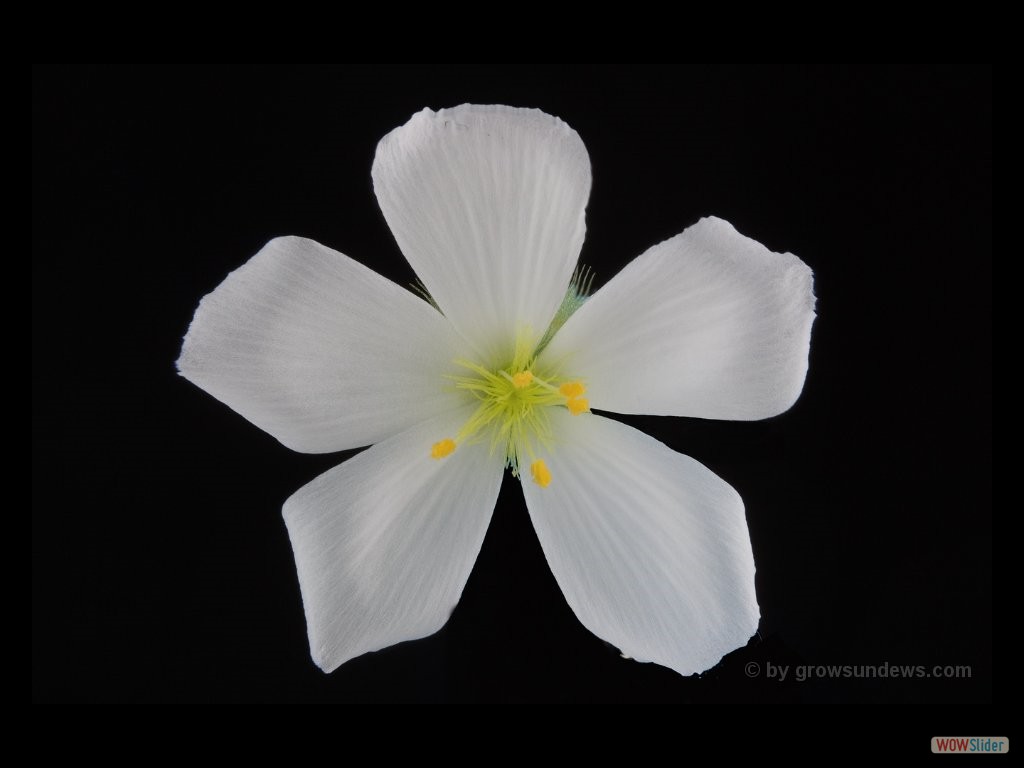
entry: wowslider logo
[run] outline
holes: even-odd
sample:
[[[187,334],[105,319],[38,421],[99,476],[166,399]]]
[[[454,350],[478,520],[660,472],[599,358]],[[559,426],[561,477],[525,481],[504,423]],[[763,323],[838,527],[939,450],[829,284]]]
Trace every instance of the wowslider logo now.
[[[1002,754],[1009,752],[1008,737],[932,737],[931,742],[931,752],[936,753]]]

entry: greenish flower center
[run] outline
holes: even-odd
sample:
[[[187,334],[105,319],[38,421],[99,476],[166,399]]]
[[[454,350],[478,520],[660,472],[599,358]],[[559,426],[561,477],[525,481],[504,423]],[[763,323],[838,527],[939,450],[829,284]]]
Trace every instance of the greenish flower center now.
[[[492,454],[502,453],[506,464],[517,477],[524,462],[529,462],[533,480],[543,488],[551,483],[551,474],[539,453],[550,451],[552,446],[551,407],[565,408],[575,416],[589,411],[589,402],[584,396],[586,388],[582,381],[564,377],[551,362],[541,365],[538,357],[554,334],[585,300],[589,281],[578,272],[574,277],[564,300],[547,331],[538,343],[535,336],[527,330],[517,333],[512,359],[494,369],[462,358],[453,362],[466,373],[449,377],[456,389],[470,393],[476,401],[476,409],[454,438],[447,437],[432,445],[431,456],[440,460],[454,452],[459,444],[487,442]]]

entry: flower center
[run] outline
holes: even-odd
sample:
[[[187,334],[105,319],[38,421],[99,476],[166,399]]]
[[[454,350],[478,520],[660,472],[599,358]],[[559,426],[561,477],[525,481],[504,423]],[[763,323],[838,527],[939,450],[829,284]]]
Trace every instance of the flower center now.
[[[475,411],[454,437],[447,437],[432,445],[431,456],[435,459],[442,459],[455,451],[458,444],[465,442],[488,442],[492,454],[502,451],[507,465],[517,477],[522,466],[528,462],[533,480],[541,487],[547,487],[553,478],[546,464],[537,454],[542,449],[551,450],[552,438],[549,409],[555,407],[566,408],[574,416],[590,411],[588,400],[583,396],[586,390],[583,382],[559,376],[556,370],[539,369],[533,345],[521,342],[529,337],[522,333],[517,341],[513,358],[506,366],[490,368],[465,360],[454,361],[467,373],[450,377],[457,389],[470,393],[477,402]]]

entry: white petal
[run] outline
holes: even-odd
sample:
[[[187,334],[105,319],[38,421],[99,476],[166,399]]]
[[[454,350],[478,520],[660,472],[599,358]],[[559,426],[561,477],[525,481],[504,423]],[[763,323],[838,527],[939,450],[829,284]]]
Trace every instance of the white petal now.
[[[546,489],[525,478],[523,486],[531,517],[551,569],[571,608],[590,631],[618,647],[627,657],[662,664],[684,675],[699,673],[715,665],[726,653],[745,645],[758,626],[759,615],[754,586],[754,565],[742,500],[731,487],[705,467],[635,429],[596,415],[571,416],[558,410],[551,417],[559,442],[545,458],[552,478]]]
[[[371,173],[379,203],[403,253],[446,316],[475,347],[483,363],[503,364],[510,353],[514,333],[528,327],[537,340],[546,330],[565,293],[584,238],[584,212],[591,184],[589,157],[577,133],[560,120],[537,110],[494,106],[465,105],[436,112],[424,110],[380,140]]]
[[[295,556],[313,659],[327,673],[355,656],[434,633],[444,625],[458,601],[481,546],[501,482],[503,463],[482,445],[459,446],[455,452],[440,461],[430,458],[431,444],[454,435],[470,411],[462,410],[427,422],[380,443],[315,479],[288,499],[283,509]]]
[[[544,352],[545,360],[558,360],[565,374],[586,380],[591,407],[616,412],[738,420],[767,418],[787,410],[799,396],[805,379],[814,307],[812,270],[792,253],[777,254],[739,233],[726,221],[707,217],[679,235],[653,247],[632,262],[572,315]]]
[[[465,354],[466,346],[443,317],[423,300],[340,253],[303,238],[285,237],[272,240],[201,302],[187,334],[178,364],[181,374],[293,449],[311,453],[336,451],[373,443],[464,402],[446,386],[453,360]]]

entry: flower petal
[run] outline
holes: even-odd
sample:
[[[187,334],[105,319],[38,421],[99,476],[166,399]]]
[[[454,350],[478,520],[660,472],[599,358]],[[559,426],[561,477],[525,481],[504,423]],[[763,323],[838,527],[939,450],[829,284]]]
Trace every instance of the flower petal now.
[[[696,461],[628,426],[596,415],[572,416],[561,410],[551,416],[559,442],[545,458],[551,479],[544,489],[527,479],[522,482],[529,511],[549,564],[571,608],[586,628],[638,661],[654,661],[687,676],[711,668],[728,652],[745,645],[758,626],[759,614],[754,585],[754,565],[742,500],[729,485]]]
[[[342,254],[305,238],[283,237],[271,241],[201,301],[185,339],[178,365],[181,374],[293,449],[312,453],[337,451],[373,443],[464,402],[444,385],[453,359],[465,354],[466,346],[443,317],[426,302]]]
[[[805,379],[815,302],[811,269],[793,254],[775,254],[720,219],[705,218],[679,235],[656,245],[628,265],[569,318],[544,352],[545,360],[557,360],[568,373],[587,381],[591,407],[616,412],[738,420],[767,418],[787,410],[799,396]]]
[[[591,184],[589,157],[577,133],[560,120],[537,110],[494,106],[465,105],[436,112],[424,110],[380,140],[371,173],[379,203],[403,253],[444,313],[473,345],[485,364],[503,364],[511,353],[514,334],[527,327],[539,342],[565,294],[584,238],[584,212]]]
[[[502,479],[503,464],[482,445],[464,445],[442,460],[431,459],[431,444],[455,433],[472,411],[462,410],[436,418],[378,444],[315,479],[292,496],[284,505],[284,514],[295,556],[313,660],[326,672],[363,653],[432,634],[443,626],[457,603],[482,544]]]

